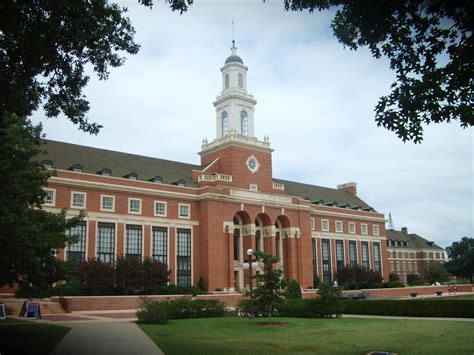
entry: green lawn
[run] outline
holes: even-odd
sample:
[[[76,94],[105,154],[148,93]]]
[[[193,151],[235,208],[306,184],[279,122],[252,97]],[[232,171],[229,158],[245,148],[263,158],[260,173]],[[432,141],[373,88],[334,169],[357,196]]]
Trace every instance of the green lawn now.
[[[38,323],[31,321],[24,321],[8,318],[5,320],[0,320],[0,355],[15,354],[49,354],[60,340],[67,334],[70,328],[53,325]]]
[[[247,354],[336,353],[346,353],[363,354],[374,350],[395,352],[401,354],[419,354],[423,353],[440,354],[446,353],[469,354],[474,353],[474,322],[431,321],[425,320],[392,320],[370,319],[323,319],[277,318],[278,321],[288,323],[286,327],[267,327],[257,326],[256,323],[267,319],[257,319],[251,320],[239,317],[225,317],[221,318],[175,320],[163,325],[139,325],[142,329],[167,355],[176,354]]]

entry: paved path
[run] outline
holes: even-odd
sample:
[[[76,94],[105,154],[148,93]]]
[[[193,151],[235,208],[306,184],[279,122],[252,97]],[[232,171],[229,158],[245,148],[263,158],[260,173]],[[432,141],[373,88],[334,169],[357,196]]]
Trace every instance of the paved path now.
[[[135,323],[128,320],[118,319],[106,319],[82,320],[72,319],[69,321],[54,321],[54,324],[70,327],[71,331],[61,340],[51,354],[53,355],[68,354],[124,354],[157,355],[164,354],[159,348]]]
[[[389,319],[412,320],[423,320],[448,321],[470,322],[474,322],[474,318],[458,318],[436,317],[418,317],[396,316],[390,316],[368,315],[360,315],[346,314],[342,314],[342,318],[356,318],[379,319]]]

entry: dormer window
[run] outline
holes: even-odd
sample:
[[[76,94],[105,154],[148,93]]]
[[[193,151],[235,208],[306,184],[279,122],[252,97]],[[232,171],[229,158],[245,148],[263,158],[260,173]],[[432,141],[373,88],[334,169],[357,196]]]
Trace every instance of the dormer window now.
[[[155,183],[157,183],[161,184],[162,182],[162,177],[157,175],[152,178],[148,180]]]
[[[185,181],[181,179],[179,180],[177,180],[172,183],[172,184],[177,186],[184,187],[185,185]]]
[[[44,168],[50,169],[53,168],[53,162],[50,160],[44,160],[40,163],[42,164]]]
[[[126,178],[130,180],[137,180],[138,175],[134,172],[130,172],[130,173],[124,176],[124,178]]]
[[[97,173],[100,175],[105,176],[111,176],[111,170],[107,168],[105,168],[101,170]]]
[[[82,173],[84,171],[84,167],[80,164],[75,164],[68,169],[75,172],[79,172]]]

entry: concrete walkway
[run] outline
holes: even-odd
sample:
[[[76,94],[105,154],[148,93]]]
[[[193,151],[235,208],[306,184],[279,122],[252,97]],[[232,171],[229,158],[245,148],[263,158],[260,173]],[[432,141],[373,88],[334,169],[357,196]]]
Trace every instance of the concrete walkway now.
[[[474,318],[459,318],[437,317],[420,317],[398,316],[391,316],[369,315],[364,315],[346,314],[342,314],[341,317],[344,318],[355,318],[378,319],[387,319],[394,320],[392,319],[403,320],[421,320],[442,321],[446,322],[450,321],[465,322],[474,322]]]
[[[164,354],[158,346],[133,322],[121,320],[109,321],[92,320],[88,321],[54,322],[54,324],[61,325],[71,328],[71,330],[58,344],[51,354],[57,355],[62,354],[132,354],[155,355]]]

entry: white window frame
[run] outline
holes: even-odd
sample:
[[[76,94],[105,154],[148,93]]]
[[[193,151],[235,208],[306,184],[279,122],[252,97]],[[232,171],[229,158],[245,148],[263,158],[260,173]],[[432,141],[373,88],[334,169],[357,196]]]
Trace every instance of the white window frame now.
[[[249,189],[252,191],[257,191],[258,193],[258,185],[256,184],[250,184]]]
[[[315,230],[315,226],[316,226],[315,222],[315,218],[310,218],[310,222],[311,230]]]
[[[190,219],[191,217],[191,205],[189,204],[179,203],[178,206],[178,218],[183,219]],[[187,216],[181,215],[181,207],[185,207],[186,205],[188,209],[188,214]]]
[[[340,232],[341,234],[343,231],[343,222],[341,221],[335,221],[335,226],[336,232]],[[338,224],[341,227],[339,228],[338,229]]]
[[[165,201],[161,201],[155,200],[154,203],[154,216],[165,217],[167,216],[167,202]],[[163,204],[164,206],[164,213],[162,214],[157,213],[157,204]]]
[[[111,195],[101,195],[100,202],[100,211],[107,212],[115,212],[115,196]],[[112,200],[112,207],[111,209],[107,208],[104,208],[104,203],[103,205],[104,198],[111,198]]]
[[[366,223],[361,223],[361,234],[367,235],[368,233],[368,227]]]
[[[87,204],[87,193],[78,191],[71,191],[71,195],[70,208],[73,209],[85,209]],[[82,195],[83,195],[84,199],[83,201],[84,201],[82,206],[78,206],[74,205],[74,195],[77,195],[75,194]]]
[[[324,231],[329,231],[329,220],[327,219],[321,219],[321,230]]]
[[[373,235],[379,236],[378,235],[380,234],[380,230],[379,225],[374,224],[372,227],[373,227]]]
[[[355,234],[356,232],[356,226],[355,222],[349,222],[348,225],[348,232],[351,234]]]
[[[45,199],[42,205],[45,206],[55,206],[56,194],[56,189],[48,188],[44,188],[42,189],[46,192],[52,192],[52,200],[51,202],[47,202]]]
[[[128,198],[128,213],[131,214],[135,214],[139,215],[142,214],[142,199],[138,198]],[[132,211],[131,208],[131,202],[133,201],[138,201],[139,203],[139,210],[137,211]]]

